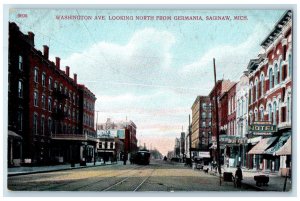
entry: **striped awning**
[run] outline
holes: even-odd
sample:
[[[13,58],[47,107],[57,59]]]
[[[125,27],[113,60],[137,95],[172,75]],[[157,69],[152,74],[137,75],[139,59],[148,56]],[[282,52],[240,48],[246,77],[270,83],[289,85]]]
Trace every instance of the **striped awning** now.
[[[268,137],[270,138],[265,138],[263,139],[251,149],[248,153],[249,154],[264,154],[265,150],[269,148],[277,138],[278,137]]]
[[[291,155],[291,136],[290,136],[286,143],[277,151],[276,150],[275,155]]]
[[[275,145],[271,147],[264,152],[266,154],[270,154],[275,155],[276,151],[278,151],[287,141],[290,137],[291,135],[290,133],[286,133],[282,135],[278,140]]]

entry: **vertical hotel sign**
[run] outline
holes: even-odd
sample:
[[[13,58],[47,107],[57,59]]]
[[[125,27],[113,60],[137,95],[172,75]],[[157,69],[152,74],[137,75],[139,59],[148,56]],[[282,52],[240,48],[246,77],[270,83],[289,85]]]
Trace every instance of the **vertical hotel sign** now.
[[[277,126],[272,124],[272,122],[266,121],[257,121],[255,122],[249,126],[249,131],[254,133],[252,134],[254,135],[272,135],[272,133],[277,132]]]

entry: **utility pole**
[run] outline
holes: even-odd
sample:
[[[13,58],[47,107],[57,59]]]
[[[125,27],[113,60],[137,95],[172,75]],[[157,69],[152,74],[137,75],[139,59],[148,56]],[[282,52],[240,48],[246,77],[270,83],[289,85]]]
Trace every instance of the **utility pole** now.
[[[192,160],[191,147],[192,143],[191,142],[191,128],[190,115],[189,116],[189,125],[188,129],[189,135],[189,146],[190,160],[190,167],[192,167]]]
[[[215,102],[214,100],[215,104],[216,118],[216,132],[217,148],[217,155],[218,165],[218,169],[220,180],[220,187],[221,185],[221,163],[220,152],[219,135],[219,124],[218,107],[217,94],[217,90],[216,71],[215,58],[213,58],[214,75],[215,87],[214,86],[215,90]]]

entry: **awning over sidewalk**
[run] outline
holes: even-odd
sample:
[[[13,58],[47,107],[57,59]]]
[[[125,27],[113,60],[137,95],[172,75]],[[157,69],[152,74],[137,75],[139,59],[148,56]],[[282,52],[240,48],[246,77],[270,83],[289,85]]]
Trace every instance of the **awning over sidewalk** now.
[[[8,130],[8,137],[19,139],[21,139],[22,141],[23,137],[10,130]]]
[[[249,154],[264,154],[264,151],[269,148],[272,144],[277,138],[278,137],[268,137],[270,138],[265,138],[263,139],[251,149],[248,153]]]
[[[290,136],[286,143],[277,151],[276,150],[275,155],[291,155],[291,136]]]
[[[270,154],[275,155],[276,151],[278,151],[287,141],[290,137],[290,133],[286,133],[280,137],[276,144],[268,149],[263,153],[268,154]]]

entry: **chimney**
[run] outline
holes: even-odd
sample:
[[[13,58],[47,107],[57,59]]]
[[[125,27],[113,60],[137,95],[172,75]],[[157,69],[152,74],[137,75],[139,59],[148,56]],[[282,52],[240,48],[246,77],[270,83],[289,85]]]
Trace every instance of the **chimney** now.
[[[70,67],[68,66],[66,66],[66,70],[65,71],[67,76],[69,77],[70,73]]]
[[[56,68],[59,69],[60,69],[60,58],[59,57],[55,57],[56,59]]]
[[[28,36],[29,40],[34,47],[34,36],[35,36],[33,32],[28,32]]]
[[[77,85],[77,75],[78,74],[74,73],[74,81]]]
[[[49,58],[49,47],[47,45],[43,45],[44,50],[43,48],[44,51],[43,52],[44,57],[47,59]]]

